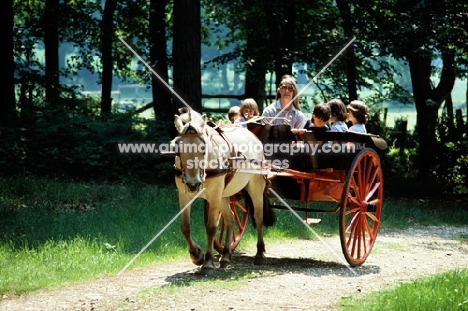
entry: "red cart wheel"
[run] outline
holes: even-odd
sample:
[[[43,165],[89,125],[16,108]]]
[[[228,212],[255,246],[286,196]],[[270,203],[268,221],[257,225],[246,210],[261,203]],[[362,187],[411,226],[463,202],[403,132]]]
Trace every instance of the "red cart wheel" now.
[[[234,219],[233,240],[231,245],[232,251],[236,248],[243,236],[246,228],[249,216],[247,208],[243,204],[243,193],[239,193],[230,197],[230,207],[233,214]],[[214,242],[214,247],[221,255],[224,248],[224,244],[223,242],[225,235],[226,228],[225,227],[222,214],[220,212],[218,223],[218,230]],[[209,206],[209,204],[205,199],[205,216]]]
[[[355,157],[348,171],[342,194],[340,216],[340,238],[343,253],[348,263],[352,266],[358,266],[364,263],[371,251],[376,239],[380,222],[381,212],[383,200],[383,179],[379,156],[373,149],[365,148],[359,153]]]

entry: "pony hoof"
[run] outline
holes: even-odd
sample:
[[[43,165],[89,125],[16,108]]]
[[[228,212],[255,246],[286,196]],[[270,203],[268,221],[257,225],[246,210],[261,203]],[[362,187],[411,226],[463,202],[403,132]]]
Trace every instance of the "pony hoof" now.
[[[195,265],[199,266],[203,264],[204,264],[204,256],[203,252],[200,251],[195,253],[190,253],[190,256],[192,261]]]
[[[192,262],[194,263],[194,264],[198,266],[200,266],[204,264],[204,259],[202,256],[202,258]]]
[[[254,260],[254,265],[264,265],[265,263],[265,258],[263,257],[255,257]]]
[[[199,274],[206,276],[212,276],[214,271],[214,269],[212,268],[208,268],[202,267],[199,272]]]
[[[224,269],[232,267],[231,266],[231,262],[227,261],[220,261],[220,268]]]

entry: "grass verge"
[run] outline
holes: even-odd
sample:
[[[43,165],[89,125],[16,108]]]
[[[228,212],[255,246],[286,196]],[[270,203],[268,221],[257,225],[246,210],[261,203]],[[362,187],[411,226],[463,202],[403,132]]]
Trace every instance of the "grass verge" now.
[[[65,183],[52,180],[18,177],[14,178],[0,178],[0,294],[11,293],[16,294],[54,287],[118,273],[179,211],[177,193],[174,186],[164,188],[153,186]],[[467,204],[463,202],[453,202],[394,199],[389,198],[384,203],[381,228],[400,229],[416,225],[460,226],[468,224],[468,213]],[[179,230],[179,222],[177,218],[128,269],[132,269],[169,262],[183,258],[189,261],[184,239]],[[277,240],[300,239],[314,239],[314,235],[289,211],[276,210],[278,221],[275,226],[267,229],[265,235],[266,243]],[[192,235],[202,248],[206,246],[202,200],[194,203],[192,210]],[[313,227],[320,236],[338,234],[338,214],[310,213],[308,217],[321,218],[321,222]],[[249,225],[240,247],[254,247],[256,240],[255,230]],[[329,203],[314,202],[314,208],[326,208]]]
[[[343,298],[339,304],[342,311],[361,310],[363,311],[372,310],[440,310],[449,311],[468,310],[468,284],[466,281],[468,278],[468,270],[453,270],[441,274],[416,280],[410,283],[403,283],[399,284],[394,288],[371,293],[359,299],[355,298]]]

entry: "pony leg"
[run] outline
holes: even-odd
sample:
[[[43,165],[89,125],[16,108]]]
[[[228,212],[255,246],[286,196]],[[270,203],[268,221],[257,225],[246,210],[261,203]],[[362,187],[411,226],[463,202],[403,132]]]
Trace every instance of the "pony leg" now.
[[[264,206],[263,197],[263,191],[265,188],[265,181],[261,175],[255,175],[249,183],[246,188],[251,198],[254,209],[254,217],[257,233],[257,252],[254,258],[254,265],[260,265],[264,264],[265,260],[265,244],[263,238],[263,210]]]
[[[224,247],[222,256],[220,260],[220,268],[227,268],[231,263],[232,255],[232,251],[231,247],[233,238],[233,226],[234,218],[230,207],[229,198],[225,197],[226,198],[222,198],[221,207],[221,211],[223,215],[223,219],[225,228],[224,232],[226,233]]]
[[[265,262],[265,256],[264,254],[266,250],[265,248],[265,244],[263,239],[263,205],[262,205],[263,199],[262,199],[258,201],[262,201],[262,202],[256,202],[257,200],[253,199],[255,210],[254,216],[256,225],[257,235],[257,252],[254,258],[254,265],[263,265]],[[258,206],[262,207],[262,208],[258,208]]]
[[[219,215],[218,209],[213,206],[217,206],[213,202],[209,202],[209,209],[207,213],[207,218],[205,227],[207,236],[207,246],[203,266],[201,267],[200,274],[207,275],[212,275],[215,267],[214,262],[213,246],[215,237],[217,230],[217,226]]]
[[[191,207],[187,207],[184,211],[181,216],[181,222],[180,229],[186,241],[192,262],[196,265],[202,265],[204,262],[204,255],[199,245],[195,243],[191,237],[190,224],[190,211]],[[181,209],[190,201],[179,198]]]

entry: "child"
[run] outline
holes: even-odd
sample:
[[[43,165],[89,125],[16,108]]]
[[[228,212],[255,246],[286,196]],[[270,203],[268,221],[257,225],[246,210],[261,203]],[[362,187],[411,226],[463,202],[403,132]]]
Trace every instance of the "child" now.
[[[331,101],[327,102],[328,107],[329,105],[330,111],[330,116],[329,120],[332,124],[331,123],[330,131],[335,132],[347,132],[348,128],[345,122],[347,118],[347,109],[343,102],[341,100],[337,99],[332,99]]]
[[[320,103],[315,106],[312,114],[312,118],[306,122],[304,128],[310,131],[328,131],[329,129],[327,122],[329,120],[331,112],[329,106],[324,103]]]
[[[228,117],[232,125],[233,123],[234,125],[235,121],[241,116],[239,115],[240,107],[238,106],[233,106],[229,109],[228,113]]]
[[[248,121],[254,117],[259,115],[259,111],[258,106],[255,100],[251,98],[247,98],[241,104],[239,112],[240,116],[239,118],[235,120],[234,124],[236,124],[240,123],[243,127],[247,127],[247,124],[242,124],[244,122]]]
[[[290,129],[295,134],[301,134],[307,131],[319,132],[328,131],[329,129],[327,122],[330,117],[330,109],[326,103],[320,103],[315,106],[312,114],[312,118],[308,120],[305,124],[303,129]]]
[[[350,122],[351,120],[352,126],[348,130],[352,132],[367,133],[365,125],[368,118],[369,110],[366,104],[362,101],[354,100],[347,106],[348,114],[348,118]]]

